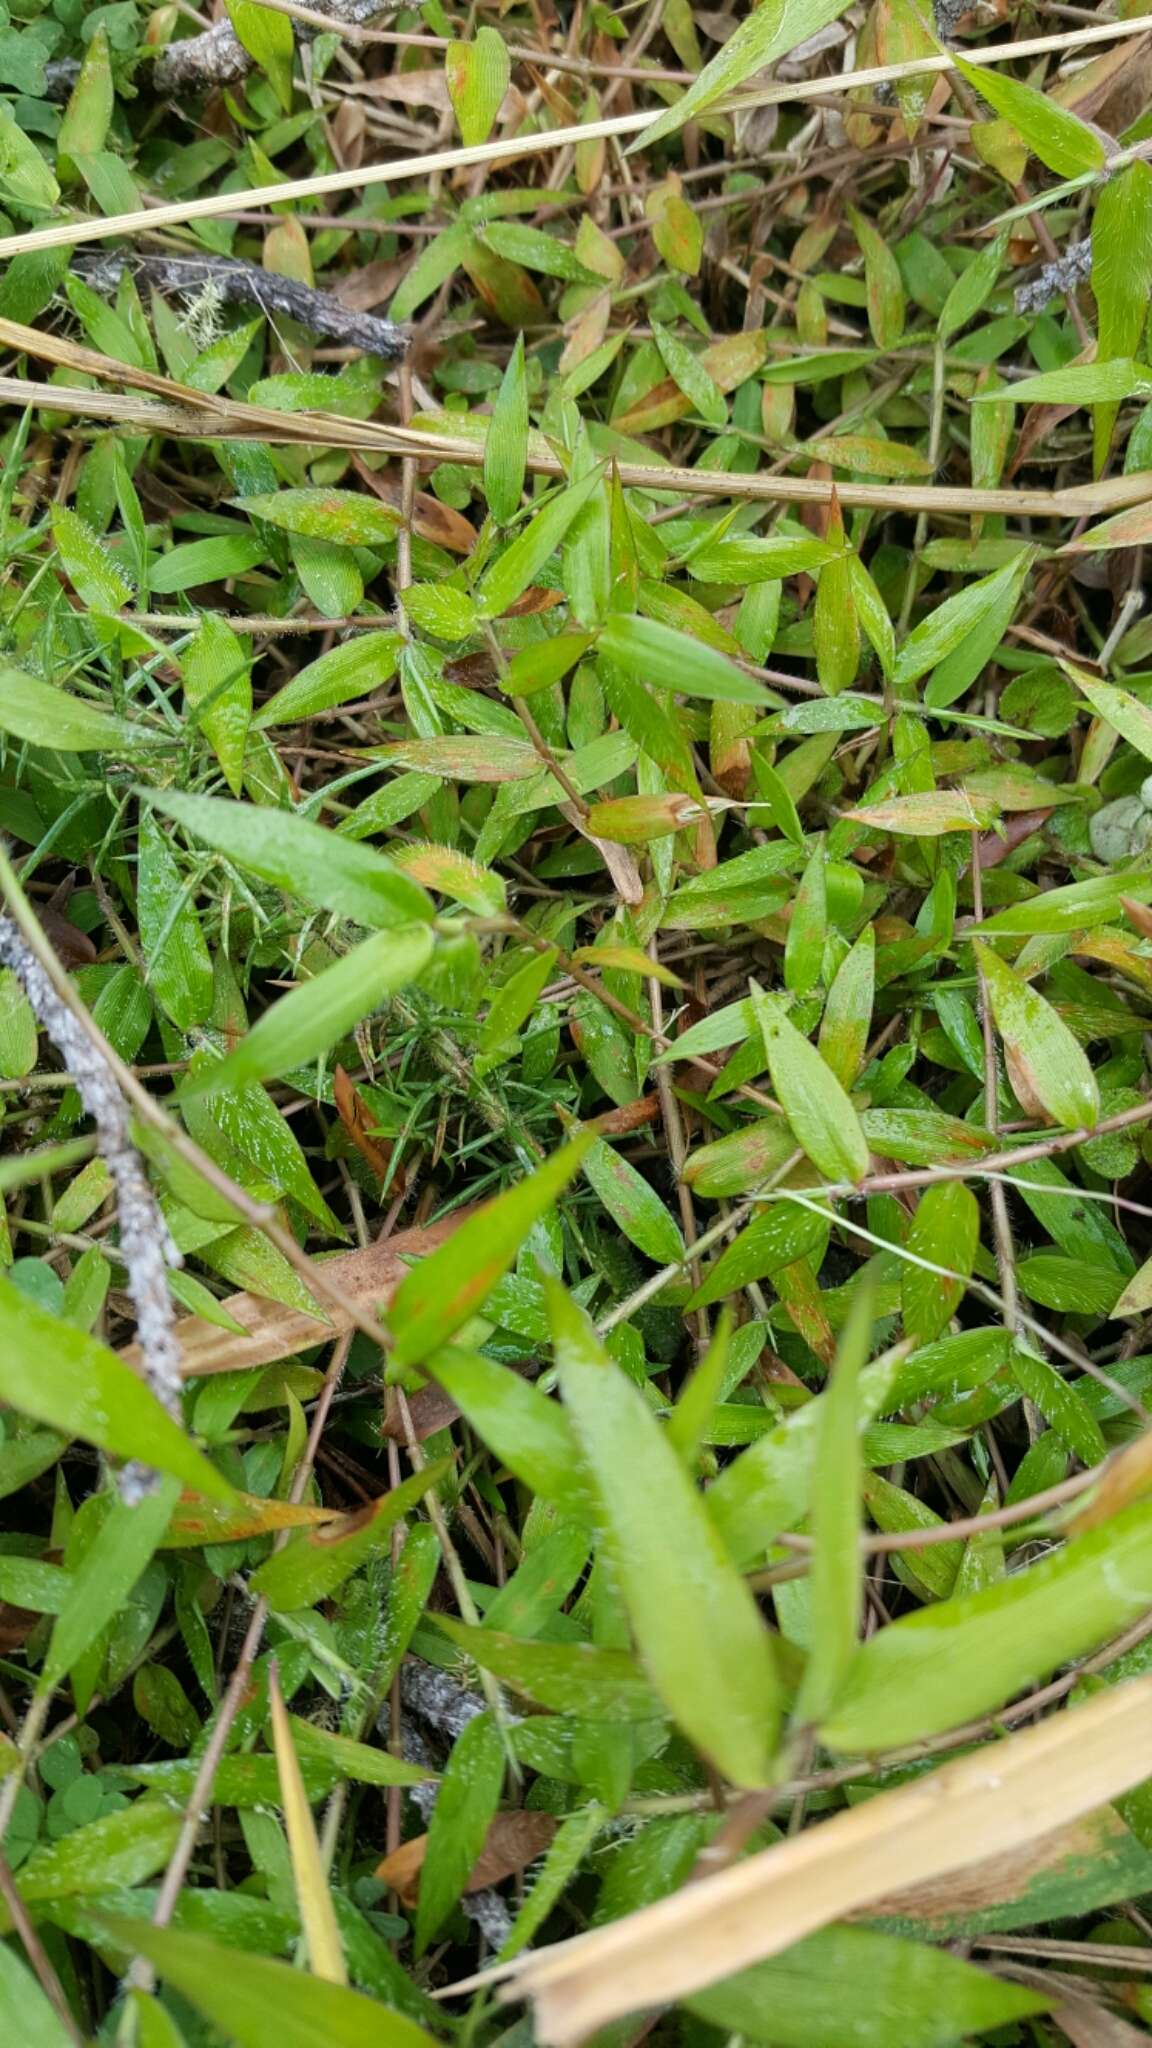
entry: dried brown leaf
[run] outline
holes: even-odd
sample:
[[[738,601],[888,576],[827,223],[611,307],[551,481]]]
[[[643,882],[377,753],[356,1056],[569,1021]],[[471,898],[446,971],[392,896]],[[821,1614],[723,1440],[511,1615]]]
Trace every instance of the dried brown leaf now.
[[[352,1327],[352,1320],[337,1301],[326,1298],[326,1324],[303,1312],[243,1291],[227,1298],[221,1306],[246,1329],[243,1338],[192,1315],[176,1324],[184,1378],[270,1364],[328,1340]],[[426,1256],[447,1240],[470,1211],[462,1208],[440,1222],[398,1233],[387,1240],[324,1262],[326,1280],[339,1291],[344,1302],[372,1313],[385,1306],[407,1271],[406,1260]],[[132,1344],[119,1354],[135,1370],[139,1369],[138,1346]]]

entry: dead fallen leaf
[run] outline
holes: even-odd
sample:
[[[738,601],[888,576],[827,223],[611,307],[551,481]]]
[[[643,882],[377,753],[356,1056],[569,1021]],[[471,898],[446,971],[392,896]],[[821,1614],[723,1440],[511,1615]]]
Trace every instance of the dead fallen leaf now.
[[[342,1125],[350,1140],[382,1182],[386,1179],[390,1170],[393,1147],[389,1140],[378,1141],[369,1134],[369,1126],[374,1120],[343,1066],[335,1066],[333,1081],[333,1099]],[[394,1185],[397,1193],[403,1193],[407,1181],[402,1165],[395,1174]]]
[[[1088,1996],[1064,1987],[1060,2004],[1054,2007],[1052,2016],[1074,2048],[1137,2048],[1146,2047],[1148,2036],[1144,2029],[1135,2027]],[[1042,1973],[1036,1972],[1033,1980],[1039,1989],[1043,1982]]]
[[[417,491],[414,498],[412,525],[418,537],[459,555],[471,554],[477,539],[476,530],[464,516],[427,493]],[[363,482],[384,502],[400,510],[403,504],[403,486],[399,481],[370,467],[361,457],[353,455],[353,466]]]
[[[529,1866],[550,1845],[559,1823],[553,1815],[539,1811],[520,1810],[496,1814],[489,1826],[483,1847],[464,1887],[465,1894],[492,1887]],[[374,1875],[397,1893],[405,1905],[414,1905],[418,1890],[420,1873],[427,1854],[428,1834],[423,1834],[406,1841],[380,1863]]]
[[[461,1410],[438,1385],[430,1384],[407,1397],[408,1415],[412,1434],[419,1443],[453,1424],[459,1418]],[[409,1430],[397,1401],[393,1399],[397,1389],[389,1389],[385,1416],[381,1426],[381,1434],[387,1439],[402,1443],[408,1442]]]
[[[605,1113],[595,1119],[595,1126],[600,1135],[607,1137],[625,1135],[638,1128],[658,1120],[661,1113],[659,1098],[655,1095],[649,1095]]]
[[[222,1306],[247,1332],[243,1338],[192,1315],[179,1320],[176,1332],[181,1349],[181,1372],[185,1378],[270,1364],[339,1335],[353,1326],[337,1301],[326,1300],[327,1324],[301,1311],[243,1291],[225,1299]],[[349,1303],[369,1312],[385,1307],[407,1269],[406,1259],[427,1256],[447,1239],[471,1211],[463,1207],[437,1223],[395,1234],[386,1241],[324,1261],[325,1276]],[[135,1371],[141,1367],[137,1345],[126,1346],[119,1354]]]

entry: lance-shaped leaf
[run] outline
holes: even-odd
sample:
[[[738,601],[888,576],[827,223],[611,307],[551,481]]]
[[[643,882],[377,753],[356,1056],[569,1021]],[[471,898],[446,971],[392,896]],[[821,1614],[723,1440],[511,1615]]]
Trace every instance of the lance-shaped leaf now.
[[[751,997],[763,1038],[774,1089],[798,1144],[828,1181],[860,1182],[869,1169],[869,1147],[855,1109],[843,1087],[817,1049],[792,1024],[780,1000],[766,994],[752,982]]]
[[[1073,1129],[1096,1123],[1100,1107],[1098,1087],[1086,1054],[1051,1004],[988,946],[976,940],[974,948],[997,1026],[1014,1074],[1054,1121]]]
[[[1100,132],[1044,94],[998,69],[974,65],[953,51],[951,59],[957,71],[996,112],[1014,127],[1045,166],[1062,177],[1071,178],[1102,169],[1106,159],[1106,143]]]
[[[682,1461],[637,1388],[605,1354],[583,1313],[555,1282],[548,1288],[555,1354],[562,1391],[603,1509],[606,1546],[641,1658],[667,1708],[687,1735],[735,1784],[765,1783],[778,1715],[778,1689],[769,1638],[753,1598],[731,1560]]]
[[[388,1494],[345,1517],[294,1537],[284,1548],[274,1553],[252,1577],[251,1585],[276,1611],[287,1612],[307,1608],[331,1596],[350,1574],[388,1545],[392,1529],[436,1486],[447,1468],[443,1461],[410,1476]]]
[[[534,1224],[547,1213],[579,1168],[597,1138],[595,1132],[585,1132],[552,1155],[536,1172],[495,1198],[465,1222],[450,1242],[407,1274],[391,1303],[388,1318],[393,1340],[393,1362],[398,1368],[418,1363],[448,1343],[454,1332],[479,1310],[498,1280],[507,1272]]]

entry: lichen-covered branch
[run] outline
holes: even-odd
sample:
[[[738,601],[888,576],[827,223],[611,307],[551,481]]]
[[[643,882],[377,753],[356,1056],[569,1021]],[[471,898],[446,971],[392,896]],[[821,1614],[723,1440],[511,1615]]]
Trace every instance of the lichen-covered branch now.
[[[230,21],[226,16],[196,36],[175,41],[159,48],[150,66],[142,66],[139,75],[160,97],[171,98],[235,84],[250,72],[254,62],[237,37]],[[313,0],[315,11],[331,15],[335,25],[362,26],[382,11],[381,0]],[[47,65],[47,96],[56,100],[67,99],[79,73],[79,61],[66,58]],[[320,31],[314,24],[294,22],[295,33],[299,41],[312,41]]]
[[[131,1134],[130,1114],[112,1067],[100,1047],[60,997],[13,920],[0,915],[0,965],[15,972],[41,1029],[46,1033],[71,1074],[85,1110],[95,1123],[99,1151],[109,1169],[117,1195],[120,1247],[127,1270],[127,1289],[136,1312],[138,1344],[145,1378],[167,1411],[180,1420],[180,1356],[167,1273],[182,1264]],[[133,1462],[119,1476],[124,1499],[137,1500],[152,1487],[155,1475]]]
[[[1062,255],[1044,265],[1035,278],[1017,288],[1013,296],[1017,315],[1043,312],[1052,298],[1074,291],[1091,273],[1092,249],[1089,238],[1069,244]]]
[[[371,355],[396,360],[405,355],[409,343],[404,329],[377,315],[347,309],[337,297],[239,259],[210,256],[188,257],[154,253],[114,251],[95,255],[76,255],[74,269],[97,291],[113,291],[126,265],[134,275],[163,292],[191,298],[209,290],[224,302],[247,306],[266,314],[294,319],[314,334]]]

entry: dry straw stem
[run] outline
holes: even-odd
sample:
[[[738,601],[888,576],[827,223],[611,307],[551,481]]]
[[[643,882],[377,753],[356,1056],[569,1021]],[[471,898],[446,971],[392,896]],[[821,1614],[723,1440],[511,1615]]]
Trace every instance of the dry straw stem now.
[[[550,2048],[568,2048],[603,2027],[658,2001],[665,2005],[780,1952],[822,1926],[926,1882],[1013,1852],[1113,1800],[1152,1772],[1152,1678],[1141,1678],[894,1791],[880,1795],[804,1834],[680,1890],[657,1904],[574,1940],[529,1955],[451,1988],[452,1993],[504,1979],[503,1999],[527,1996],[534,2000],[537,2037]]]
[[[611,137],[638,135],[665,112],[664,108],[424,155],[142,209],[116,216],[80,219],[0,238],[0,259],[41,249],[145,232],[256,207],[286,203],[410,179],[428,178],[463,167],[497,164]],[[951,52],[898,64],[872,67],[811,82],[779,81],[759,91],[718,103],[710,112],[733,111],[815,97],[956,68]],[[1147,19],[1105,22],[1065,34],[1023,40],[969,53],[967,62],[994,65],[1149,33]]]
[[[193,389],[155,372],[125,364],[66,338],[0,318],[0,343],[18,352],[130,387],[129,393],[113,393],[0,377],[0,402],[111,420],[132,430],[205,440],[255,438],[267,442],[335,447],[426,461],[480,467],[484,458],[482,444],[427,429],[351,420],[328,412],[285,413]],[[769,502],[828,503],[834,487],[841,505],[913,512],[989,513],[1015,517],[1074,519],[1103,515],[1145,502],[1152,494],[1152,472],[1123,475],[1060,491],[992,489],[947,486],[837,483],[802,477],[734,473],[623,462],[615,465],[622,486],[682,496],[734,496]],[[561,457],[530,448],[526,467],[533,474],[567,477]]]

